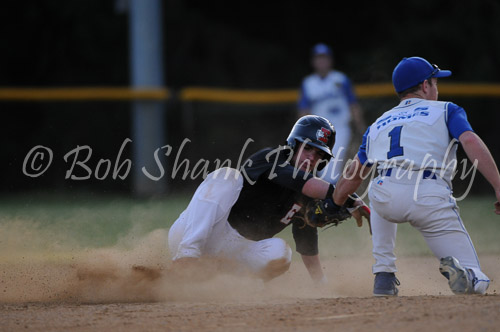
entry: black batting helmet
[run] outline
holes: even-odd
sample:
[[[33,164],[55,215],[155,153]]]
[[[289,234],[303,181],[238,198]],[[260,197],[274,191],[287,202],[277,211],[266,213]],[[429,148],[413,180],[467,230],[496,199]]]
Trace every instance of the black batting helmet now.
[[[333,125],[324,117],[313,115],[307,115],[300,118],[293,127],[287,139],[287,145],[294,149],[296,148],[297,142],[305,142],[307,144],[317,148],[326,153],[328,160],[333,157],[332,151],[335,141],[335,135],[336,133]]]

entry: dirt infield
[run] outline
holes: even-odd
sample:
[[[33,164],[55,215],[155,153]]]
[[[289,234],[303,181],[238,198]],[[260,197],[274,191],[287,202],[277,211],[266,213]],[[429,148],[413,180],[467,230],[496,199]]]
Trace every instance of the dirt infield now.
[[[327,331],[430,331],[459,329],[463,331],[498,331],[500,320],[498,316],[500,308],[500,296],[419,296],[415,297],[383,298],[335,298],[305,299],[240,303],[135,303],[78,305],[74,304],[40,304],[6,305],[1,306],[1,331],[41,330],[48,331],[189,331]]]
[[[0,331],[38,330],[51,331],[103,331],[107,330],[146,331],[156,330],[181,331],[234,331],[257,330],[269,331],[394,330],[415,331],[459,328],[465,330],[498,331],[500,324],[500,299],[497,282],[500,278],[500,256],[481,256],[483,269],[493,280],[487,296],[452,296],[445,279],[438,272],[436,259],[428,257],[399,259],[400,298],[371,298],[373,277],[370,272],[371,258],[341,258],[324,262],[326,273],[329,279],[328,285],[319,288],[312,285],[302,263],[294,262],[290,270],[282,276],[268,283],[251,278],[221,275],[201,283],[172,283],[168,278],[132,270],[131,265],[136,258],[115,252],[93,252],[85,259],[77,258],[73,264],[39,263],[1,263],[0,268]]]

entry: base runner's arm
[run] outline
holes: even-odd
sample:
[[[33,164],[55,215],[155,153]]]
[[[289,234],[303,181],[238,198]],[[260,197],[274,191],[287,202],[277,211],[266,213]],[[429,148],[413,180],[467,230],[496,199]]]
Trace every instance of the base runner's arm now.
[[[324,284],[327,282],[327,279],[323,272],[320,261],[319,256],[319,255],[308,256],[306,255],[301,255],[302,259],[302,260],[310,275],[313,281],[317,283]]]
[[[311,178],[306,182],[302,188],[302,194],[311,198],[320,199],[324,199],[327,193],[330,186],[330,183],[326,182],[326,181],[316,177],[312,177],[314,178]]]
[[[477,167],[478,169],[491,185],[495,191],[497,201],[495,204],[495,213],[500,215],[500,175],[496,164],[489,150],[480,137],[472,131],[466,131],[459,136],[459,140],[463,147],[469,159],[473,162],[477,162]]]

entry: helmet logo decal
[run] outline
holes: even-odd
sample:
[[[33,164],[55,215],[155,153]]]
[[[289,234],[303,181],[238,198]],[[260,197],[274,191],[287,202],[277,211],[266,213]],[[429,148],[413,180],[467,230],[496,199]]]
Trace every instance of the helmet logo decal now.
[[[320,141],[326,144],[327,144],[331,134],[332,133],[331,130],[330,130],[323,127],[321,129],[316,132],[316,138]]]

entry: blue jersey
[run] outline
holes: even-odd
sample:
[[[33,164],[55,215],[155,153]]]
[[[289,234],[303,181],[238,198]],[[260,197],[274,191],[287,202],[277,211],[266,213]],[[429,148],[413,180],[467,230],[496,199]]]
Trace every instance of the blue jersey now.
[[[303,80],[301,90],[301,96],[298,105],[299,109],[309,109],[311,114],[321,116],[327,118],[337,128],[348,128],[351,118],[350,105],[357,101],[350,81],[346,75],[338,71],[330,71],[327,76],[322,77],[317,74],[310,75]]]

